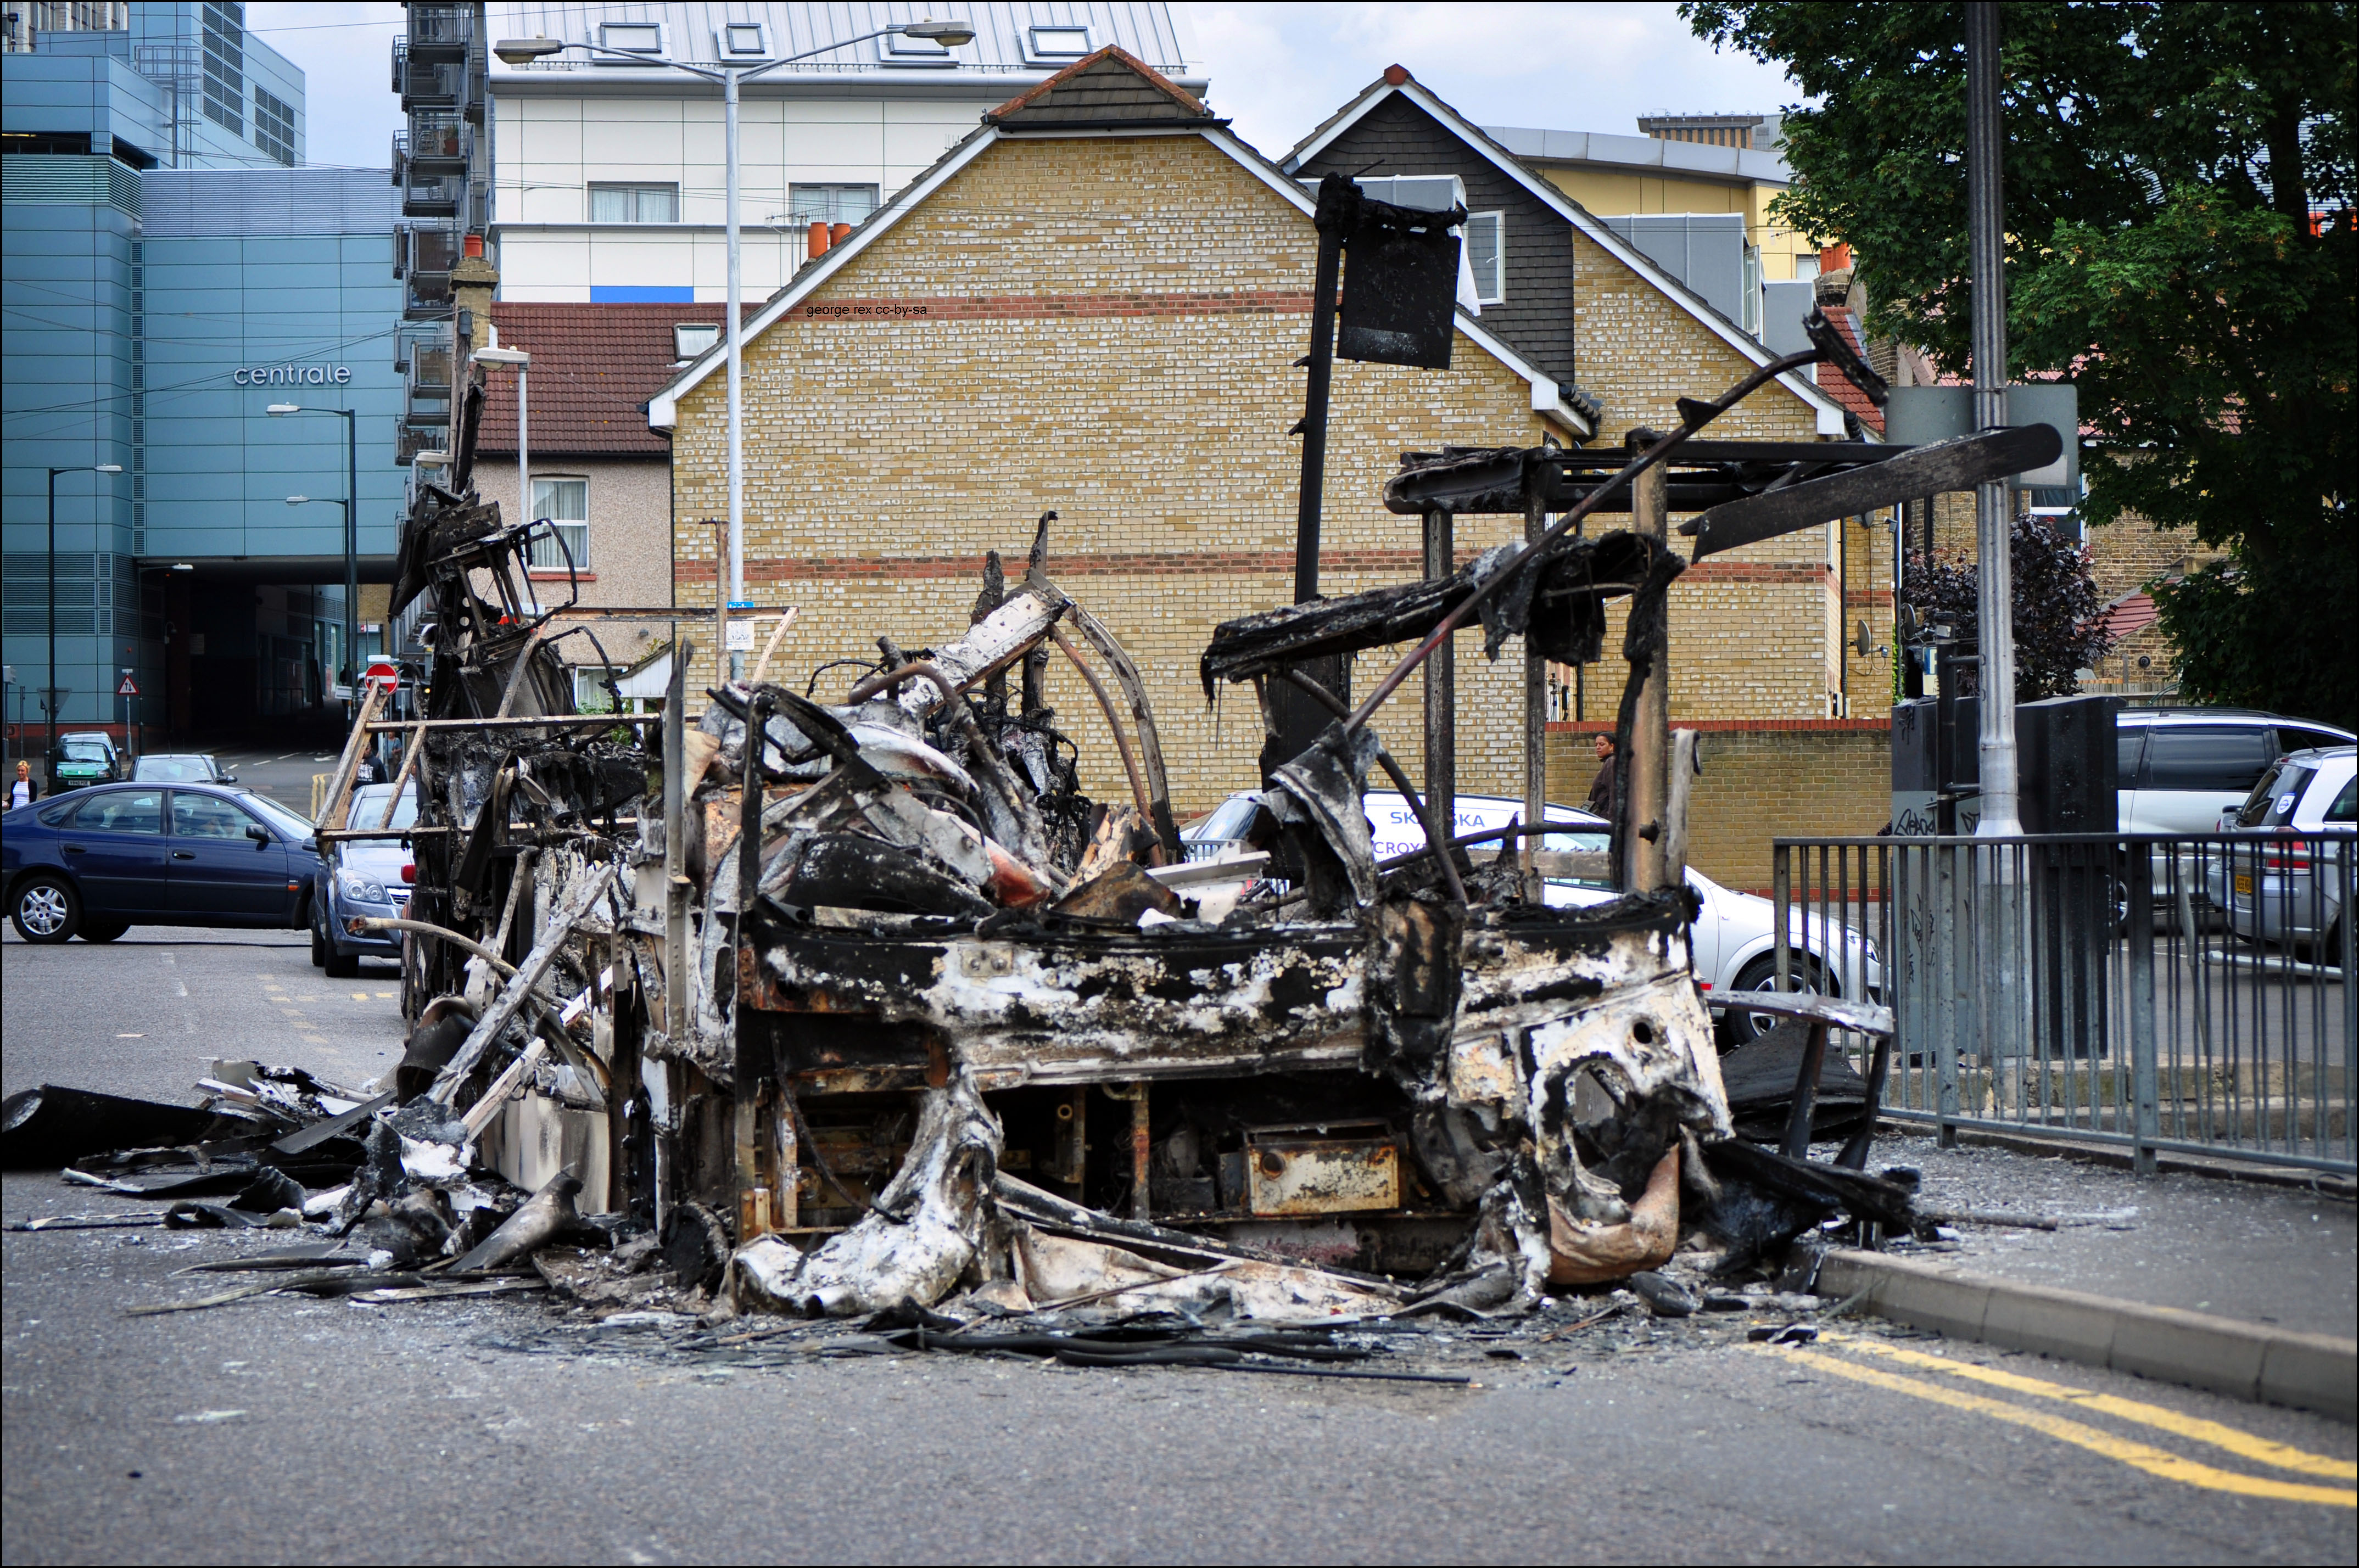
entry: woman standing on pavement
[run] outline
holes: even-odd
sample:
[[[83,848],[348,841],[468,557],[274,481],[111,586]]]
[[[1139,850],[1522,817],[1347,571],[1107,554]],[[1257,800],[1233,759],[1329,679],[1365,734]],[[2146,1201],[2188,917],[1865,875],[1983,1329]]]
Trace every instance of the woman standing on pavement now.
[[[11,809],[30,804],[38,796],[38,788],[31,780],[29,763],[20,760],[16,765],[15,777],[9,787],[6,808]]]

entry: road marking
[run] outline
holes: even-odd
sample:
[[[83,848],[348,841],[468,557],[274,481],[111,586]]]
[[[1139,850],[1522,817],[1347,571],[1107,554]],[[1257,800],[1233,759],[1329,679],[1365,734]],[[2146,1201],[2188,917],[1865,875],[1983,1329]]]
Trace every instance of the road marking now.
[[[353,1000],[365,1001],[370,1000],[370,993],[366,991],[356,991],[352,994]],[[377,993],[382,996],[390,993]]]
[[[2331,1479],[2359,1481],[2359,1462],[2315,1454],[2220,1423],[2147,1403],[2012,1373],[2004,1370],[1844,1336],[1821,1341],[2032,1396],[2061,1400],[2093,1411],[2154,1427],[2222,1448],[2251,1461]]]
[[[1758,1348],[1788,1360],[1845,1379],[2037,1431],[2147,1473],[2193,1487],[2252,1497],[2344,1508],[2359,1507],[2359,1492],[2245,1476],[2210,1466],[2153,1446],[2118,1437],[2082,1422],[1845,1361],[1826,1354],[1796,1348],[1763,1346]]]

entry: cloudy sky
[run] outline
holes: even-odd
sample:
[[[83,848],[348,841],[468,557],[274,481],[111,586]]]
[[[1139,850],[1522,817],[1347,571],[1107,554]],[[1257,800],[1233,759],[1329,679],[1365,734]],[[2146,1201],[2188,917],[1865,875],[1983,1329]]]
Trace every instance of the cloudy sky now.
[[[1480,123],[1635,134],[1636,115],[1652,112],[1773,112],[1799,96],[1781,72],[1738,55],[1718,54],[1693,38],[1670,4],[1187,4],[1215,107],[1254,145],[1277,155],[1395,61]],[[249,27],[307,70],[310,158],[316,163],[385,168],[400,115],[388,83],[388,42],[402,26],[397,4],[265,4],[248,5]]]

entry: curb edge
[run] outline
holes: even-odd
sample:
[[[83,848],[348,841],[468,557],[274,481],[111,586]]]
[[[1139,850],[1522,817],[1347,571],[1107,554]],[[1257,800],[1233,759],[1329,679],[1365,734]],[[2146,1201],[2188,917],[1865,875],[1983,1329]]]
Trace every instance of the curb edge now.
[[[1823,1296],[1863,1296],[1860,1308],[1896,1321],[1963,1338],[2212,1390],[2254,1402],[2288,1405],[2359,1424],[2359,1340],[2295,1331],[2058,1288],[2019,1284],[1857,1250],[1829,1252],[1821,1262],[1815,1289]]]

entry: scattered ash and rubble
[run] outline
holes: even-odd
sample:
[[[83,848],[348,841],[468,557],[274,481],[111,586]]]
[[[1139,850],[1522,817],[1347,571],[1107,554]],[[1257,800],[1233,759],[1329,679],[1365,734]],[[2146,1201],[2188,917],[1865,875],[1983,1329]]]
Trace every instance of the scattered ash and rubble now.
[[[337,1087],[293,1068],[217,1061],[191,1107],[149,1105],[44,1086],[6,1103],[5,1162],[159,1205],[167,1227],[278,1228],[313,1240],[226,1264],[261,1276],[221,1292],[135,1310],[186,1310],[282,1290],[386,1302],[538,1290],[601,1322],[682,1325],[719,1345],[844,1319],[890,1348],[977,1348],[1094,1365],[1364,1360],[1335,1326],[1708,1317],[1723,1303],[1810,1305],[1775,1281],[1834,1230],[1868,1242],[1923,1228],[1906,1187],[1864,1169],[1881,1076],[1826,1073],[1828,1027],[1879,1029],[1874,1007],[1754,997],[1800,1022],[1748,1059],[1734,1102],[1690,958],[1682,793],[1666,766],[1664,591],[1683,565],[1662,532],[1567,533],[1609,484],[1527,546],[1491,552],[1452,577],[1245,616],[1214,631],[1202,681],[1251,683],[1265,719],[1266,784],[1244,842],[1192,860],[1178,831],[1147,686],[1115,634],[1055,583],[1048,514],[1014,582],[995,553],[962,636],[770,680],[766,653],[690,719],[684,643],[661,715],[578,714],[526,566],[533,534],[466,490],[477,390],[448,492],[431,487],[405,526],[392,611],[425,595],[434,614],[424,718],[384,722],[364,701],[318,826],[321,843],[402,838],[418,877],[401,934],[407,1052],[382,1081]],[[1631,770],[1611,865],[1624,895],[1593,908],[1549,907],[1538,846],[1513,828],[1378,863],[1361,802],[1375,769],[1425,810],[1368,719],[1413,665],[1479,611],[1491,654],[1521,636],[1530,657],[1599,658],[1606,599],[1634,595],[1618,751]],[[1409,459],[1421,505],[1485,506],[1434,489],[1523,474],[1516,504],[1538,519],[1550,448]],[[1051,659],[1073,665],[1113,735],[1126,799],[1085,796],[1078,746],[1044,695]],[[396,737],[421,804],[411,827],[345,820],[356,761],[378,735]],[[1356,710],[1302,672],[1424,638]],[[1852,1138],[1834,1162],[1807,1157],[1811,1130]],[[1632,458],[1625,487],[1683,436]]]

